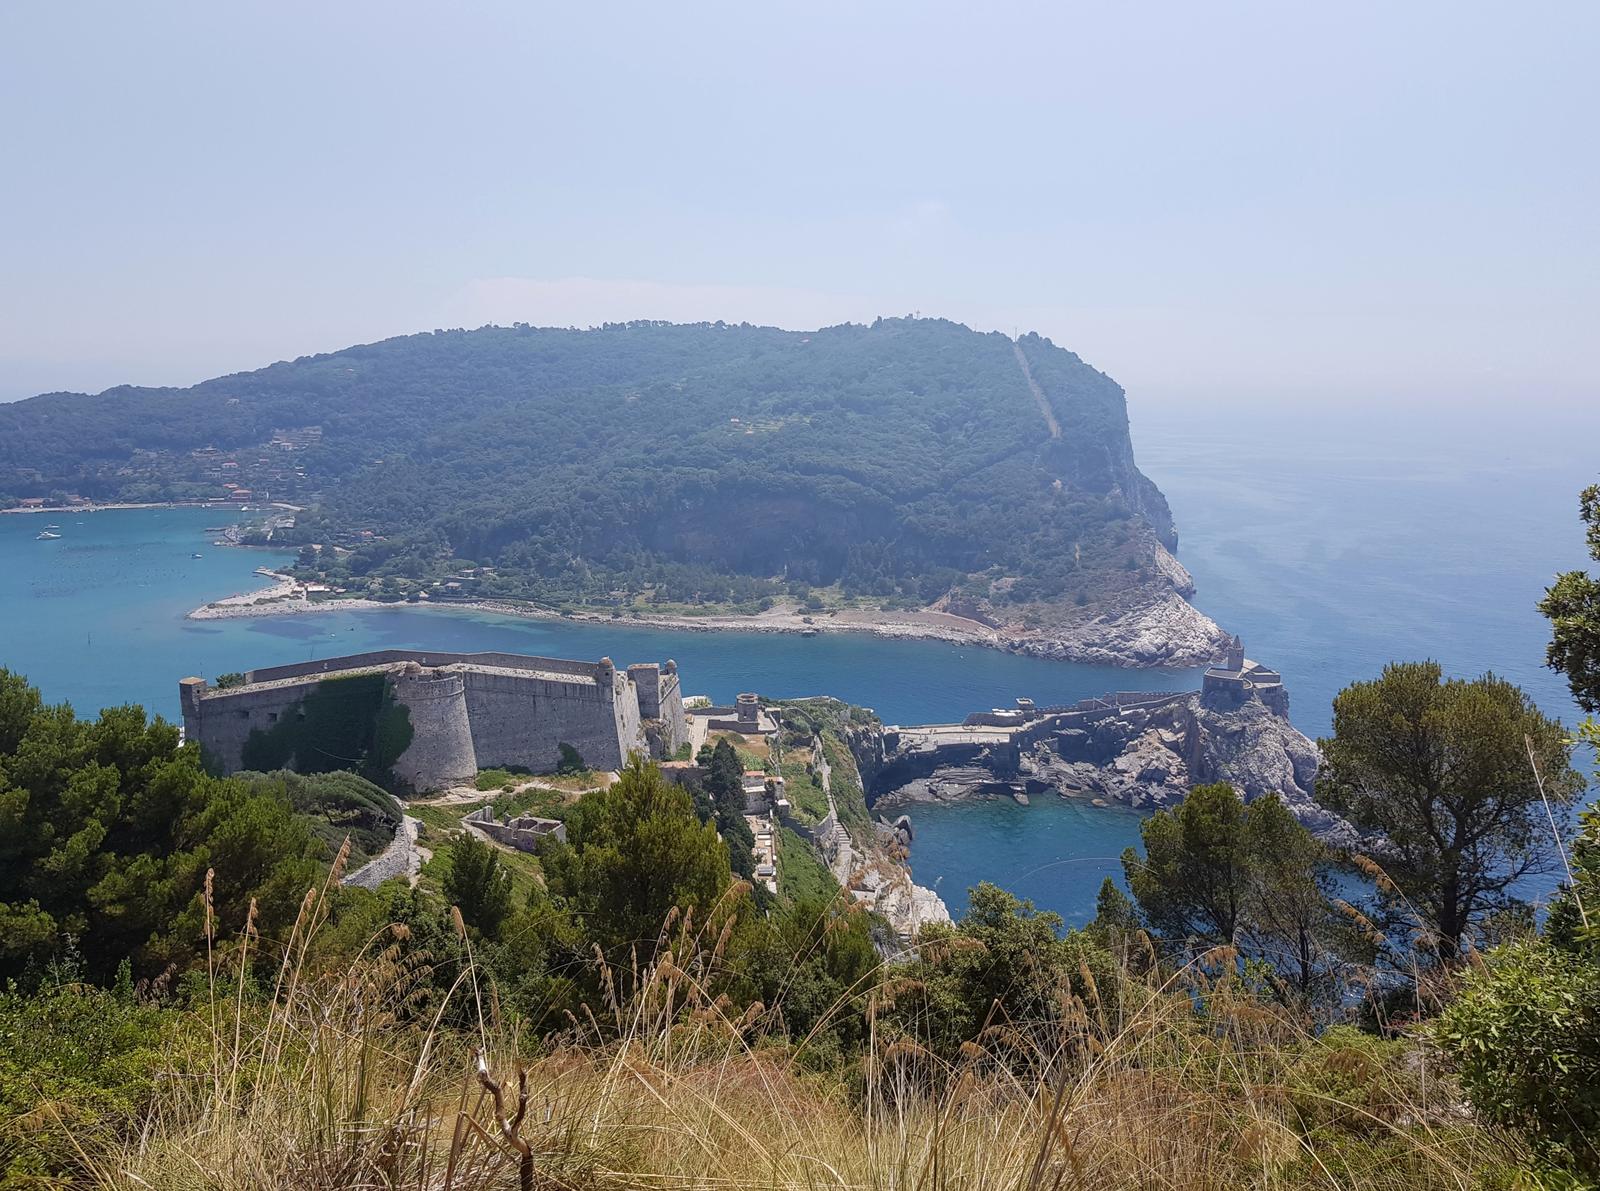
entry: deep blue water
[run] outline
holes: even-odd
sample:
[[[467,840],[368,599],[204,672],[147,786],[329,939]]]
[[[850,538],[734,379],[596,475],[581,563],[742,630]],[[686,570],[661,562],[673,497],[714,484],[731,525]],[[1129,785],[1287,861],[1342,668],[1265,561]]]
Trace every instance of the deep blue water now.
[[[1403,418],[1369,408],[1342,420],[1287,408],[1241,412],[1170,410],[1133,426],[1140,465],[1169,497],[1180,528],[1180,558],[1196,577],[1198,605],[1244,639],[1249,654],[1284,673],[1296,726],[1315,738],[1330,731],[1332,697],[1351,681],[1375,677],[1387,661],[1435,658],[1454,675],[1473,676],[1491,670],[1520,684],[1545,712],[1573,725],[1580,717],[1562,677],[1542,666],[1549,628],[1535,607],[1556,572],[1589,566],[1577,513],[1577,491],[1600,478],[1600,419],[1593,414],[1552,419],[1513,411]],[[1078,924],[1092,917],[1094,896],[1105,876],[1120,878],[1119,853],[1138,840],[1138,815],[1038,797],[1027,809],[1003,802],[916,808],[912,864],[919,883],[935,883],[955,914],[965,908],[965,889],[988,878]],[[1541,896],[1551,885],[1532,881],[1526,895]]]
[[[1600,477],[1595,426],[1505,415],[1404,420],[1374,411],[1332,421],[1289,410],[1171,412],[1134,423],[1140,464],[1168,494],[1180,524],[1180,557],[1196,576],[1199,605],[1245,639],[1249,654],[1284,672],[1296,724],[1313,737],[1328,731],[1331,697],[1349,681],[1375,676],[1387,660],[1435,656],[1452,673],[1472,676],[1491,669],[1521,684],[1547,712],[1572,723],[1577,717],[1562,678],[1541,666],[1547,631],[1534,606],[1555,572],[1586,565],[1575,493]],[[276,555],[211,547],[203,530],[221,515],[198,510],[139,510],[86,515],[0,516],[0,664],[28,675],[50,700],[70,700],[84,713],[130,701],[172,718],[177,679],[387,646],[506,650],[627,662],[676,658],[688,691],[723,700],[747,688],[778,696],[827,693],[875,708],[888,723],[940,722],[1023,696],[1060,703],[1108,690],[1189,685],[1195,675],[1076,666],[941,644],[840,635],[711,634],[407,609],[216,622],[184,621],[193,605],[259,585],[251,570]],[[1138,841],[1138,815],[1040,797],[1029,807],[992,803],[915,809],[914,873],[961,912],[969,885],[988,878],[1078,923],[1092,914],[1093,896],[1125,846]],[[37,543],[33,535],[52,518],[62,524],[63,540]]]

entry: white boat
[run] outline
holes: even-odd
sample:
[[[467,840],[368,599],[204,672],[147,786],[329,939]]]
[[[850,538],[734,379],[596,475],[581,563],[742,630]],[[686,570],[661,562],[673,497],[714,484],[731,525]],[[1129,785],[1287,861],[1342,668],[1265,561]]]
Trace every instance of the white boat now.
[[[62,535],[47,529],[42,531],[37,535],[36,540],[53,540],[60,539]]]

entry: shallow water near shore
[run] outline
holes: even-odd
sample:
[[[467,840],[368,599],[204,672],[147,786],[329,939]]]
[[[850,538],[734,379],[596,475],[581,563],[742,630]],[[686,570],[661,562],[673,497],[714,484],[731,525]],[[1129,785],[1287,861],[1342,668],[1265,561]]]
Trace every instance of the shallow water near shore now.
[[[172,719],[178,715],[177,680],[389,647],[506,651],[585,659],[611,656],[619,664],[675,658],[688,692],[727,701],[746,689],[777,697],[829,694],[871,707],[890,723],[945,722],[1028,695],[1042,704],[1068,702],[1116,689],[1179,689],[1198,684],[1197,670],[1137,670],[1065,664],[967,645],[832,632],[812,638],[782,633],[684,630],[509,616],[467,610],[408,607],[204,621],[183,619],[198,604],[269,584],[252,570],[291,558],[286,552],[211,547],[203,528],[217,524],[218,512],[196,509],[107,510],[80,517],[56,514],[63,536],[60,541],[34,541],[47,515],[0,517],[0,663],[27,675],[52,700],[69,700],[83,714],[130,701]]]
[[[1452,674],[1472,676],[1491,669],[1521,684],[1545,711],[1572,724],[1579,717],[1561,677],[1542,666],[1547,627],[1534,606],[1555,572],[1586,565],[1576,492],[1600,477],[1591,431],[1550,441],[1537,427],[1508,420],[1503,433],[1428,423],[1313,428],[1304,414],[1256,412],[1233,421],[1171,413],[1134,424],[1141,465],[1167,493],[1179,521],[1181,558],[1197,578],[1199,606],[1243,638],[1250,654],[1284,672],[1294,723],[1313,737],[1329,731],[1332,695],[1351,680],[1374,677],[1386,660],[1436,656]],[[288,555],[210,546],[221,513],[195,508],[0,517],[0,664],[27,675],[51,701],[70,700],[83,714],[130,701],[175,718],[177,679],[387,647],[502,650],[627,662],[676,658],[689,691],[724,700],[745,689],[776,696],[830,694],[875,708],[887,723],[942,722],[1027,695],[1042,703],[1066,702],[1116,689],[1170,689],[1198,685],[1197,673],[1072,665],[941,642],[887,639],[856,633],[816,636],[658,629],[410,608],[202,622],[183,619],[198,604],[265,585],[252,571]],[[914,806],[913,873],[960,914],[970,884],[990,879],[1077,923],[1088,920],[1103,876],[1120,876],[1119,854],[1138,839],[1138,814],[1043,795],[1025,807],[1006,801]],[[46,523],[60,523],[61,541],[34,540]]]

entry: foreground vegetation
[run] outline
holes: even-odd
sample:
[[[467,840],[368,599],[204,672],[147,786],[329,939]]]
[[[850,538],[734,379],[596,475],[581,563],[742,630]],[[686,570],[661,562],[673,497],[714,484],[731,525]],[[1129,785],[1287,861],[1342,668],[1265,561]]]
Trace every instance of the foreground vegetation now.
[[[1245,807],[1229,787],[1208,788],[1146,824],[1147,855],[1129,857],[1133,901],[1108,884],[1096,920],[1082,931],[984,884],[958,926],[924,929],[914,953],[883,962],[880,927],[820,872],[778,901],[761,902],[732,869],[714,795],[699,798],[638,763],[611,786],[560,804],[569,840],[522,862],[466,835],[444,836],[422,887],[344,888],[351,844],[321,854],[301,778],[207,778],[184,749],[162,762],[107,750],[107,720],[134,725],[118,714],[78,728],[103,791],[182,787],[195,803],[235,809],[213,835],[193,826],[174,927],[154,937],[94,931],[14,957],[0,1013],[0,1185],[122,1188],[873,1187],[1498,1187],[1588,1171],[1594,1015],[1577,975],[1594,970],[1594,940],[1581,921],[1600,889],[1600,818],[1574,854],[1576,880],[1546,932],[1462,967],[1421,939],[1405,954],[1329,923],[1342,905],[1350,928],[1364,916],[1316,885],[1317,847],[1270,797]],[[222,866],[252,819],[275,833],[304,827],[299,855],[240,889]],[[71,721],[5,679],[27,722],[0,764],[13,791],[28,762]],[[1309,969],[1286,943],[1299,939],[1290,910],[1312,906]],[[115,876],[118,857],[82,842],[88,868]],[[739,760],[723,741],[708,766],[738,774]],[[27,870],[41,888],[60,862],[41,858]],[[1236,919],[1221,923],[1210,908],[1237,903]],[[323,775],[348,797],[357,778]],[[92,910],[101,892],[87,885],[76,896]],[[533,789],[497,798],[565,798]],[[84,788],[84,768],[56,788]]]

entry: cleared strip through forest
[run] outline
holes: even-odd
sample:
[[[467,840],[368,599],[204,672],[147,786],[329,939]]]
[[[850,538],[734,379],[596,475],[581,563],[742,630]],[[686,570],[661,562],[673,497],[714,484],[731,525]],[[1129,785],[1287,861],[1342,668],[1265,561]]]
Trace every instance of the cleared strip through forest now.
[[[1034,378],[1025,355],[1019,344],[1013,342],[1014,352],[1028,386],[1049,428],[1051,439],[1061,439],[1061,429],[1044,393]]]

